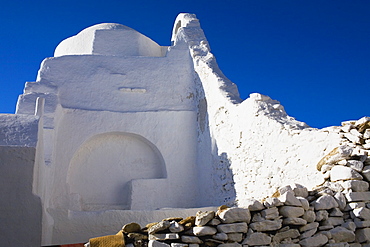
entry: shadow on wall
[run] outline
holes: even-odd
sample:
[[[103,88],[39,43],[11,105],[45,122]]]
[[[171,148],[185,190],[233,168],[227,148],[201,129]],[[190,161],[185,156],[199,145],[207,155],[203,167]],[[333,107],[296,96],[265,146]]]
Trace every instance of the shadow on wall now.
[[[0,195],[0,240],[1,246],[40,246],[41,240],[41,224],[42,210],[40,198],[36,196],[32,193],[33,171],[35,160],[35,153],[36,149],[33,147],[22,147],[0,146],[0,174],[7,174],[1,178]]]
[[[216,177],[219,187],[221,191],[222,195],[220,204],[226,205],[229,206],[236,206],[236,196],[235,183],[233,178],[233,174],[230,161],[227,155],[228,154],[224,152],[217,156],[219,162],[215,163]]]

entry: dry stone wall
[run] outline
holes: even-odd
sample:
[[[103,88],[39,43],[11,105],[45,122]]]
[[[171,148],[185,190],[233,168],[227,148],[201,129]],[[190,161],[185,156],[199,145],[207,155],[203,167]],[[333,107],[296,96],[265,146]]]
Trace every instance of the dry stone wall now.
[[[370,175],[370,158],[368,154],[370,147],[370,118],[366,117],[356,121],[344,122],[341,127],[335,128],[343,137],[342,144],[334,149],[321,159],[316,168],[322,173],[325,179],[324,183],[311,190],[299,184],[289,185],[279,188],[273,195],[262,200],[250,200],[249,205],[244,208],[220,206],[217,211],[200,211],[195,215],[184,219],[175,217],[164,219],[159,222],[151,223],[142,228],[138,223],[131,223],[124,226],[120,232],[123,236],[123,243],[129,247],[195,247],[204,246],[217,247],[278,246],[290,247],[307,246],[355,246],[370,246],[370,193],[369,189]],[[86,246],[97,246],[96,238],[91,240]]]

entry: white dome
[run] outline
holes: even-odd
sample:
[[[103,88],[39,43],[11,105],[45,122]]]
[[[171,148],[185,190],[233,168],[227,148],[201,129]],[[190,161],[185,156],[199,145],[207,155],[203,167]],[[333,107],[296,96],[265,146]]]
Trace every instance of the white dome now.
[[[54,54],[55,57],[69,55],[101,55],[124,56],[156,56],[154,57],[162,56],[162,48],[155,42],[144,35],[129,27],[115,23],[103,23],[94,25],[83,30],[76,35],[62,41],[56,48]]]

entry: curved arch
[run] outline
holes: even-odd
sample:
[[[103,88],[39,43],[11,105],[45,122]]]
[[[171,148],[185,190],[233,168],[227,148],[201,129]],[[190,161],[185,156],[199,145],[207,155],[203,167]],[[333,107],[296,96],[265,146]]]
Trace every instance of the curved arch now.
[[[130,209],[131,201],[131,180],[138,179],[166,178],[166,170],[163,158],[157,147],[147,139],[139,135],[123,132],[110,132],[93,136],[82,144],[72,157],[69,167],[67,177],[67,183],[69,186],[70,197],[72,201],[72,205],[78,203],[77,207],[82,210],[86,211],[90,211],[112,209]],[[72,207],[76,208],[76,204]]]

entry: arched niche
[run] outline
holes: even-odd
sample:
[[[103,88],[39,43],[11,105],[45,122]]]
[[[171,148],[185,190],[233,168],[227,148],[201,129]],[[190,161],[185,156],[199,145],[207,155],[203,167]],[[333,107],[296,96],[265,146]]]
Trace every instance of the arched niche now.
[[[67,176],[67,182],[69,186],[70,200],[73,208],[85,211],[92,211],[114,209],[131,209],[131,181],[134,179],[166,178],[166,170],[163,158],[156,146],[143,137],[132,133],[114,132],[101,134],[95,135],[83,143],[75,153],[71,160]]]

